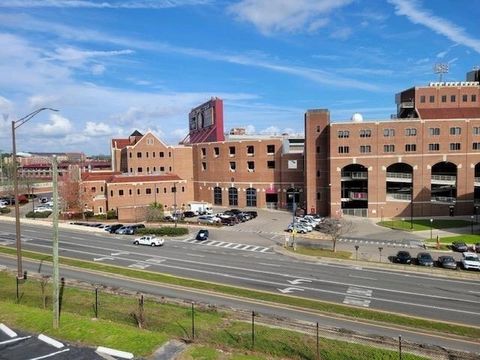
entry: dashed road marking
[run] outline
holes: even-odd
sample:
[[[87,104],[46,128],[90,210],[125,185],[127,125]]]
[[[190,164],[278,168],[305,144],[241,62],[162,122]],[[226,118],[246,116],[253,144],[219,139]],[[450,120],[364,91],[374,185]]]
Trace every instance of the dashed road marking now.
[[[199,241],[193,238],[188,238],[190,239],[181,240],[182,242],[201,245],[219,247],[234,250],[248,251],[250,252],[265,253],[272,249],[271,248],[262,246],[252,245],[233,243],[221,241],[214,240],[206,241]]]

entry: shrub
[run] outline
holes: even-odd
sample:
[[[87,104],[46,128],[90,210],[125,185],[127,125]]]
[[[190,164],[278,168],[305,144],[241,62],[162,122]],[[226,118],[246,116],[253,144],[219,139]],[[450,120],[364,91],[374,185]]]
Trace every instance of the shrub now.
[[[90,211],[85,211],[84,214],[86,218],[90,218],[94,216],[94,212],[89,210]]]
[[[159,228],[143,228],[137,229],[136,233],[141,235],[150,234],[162,236],[179,236],[188,234],[188,228],[182,227],[161,227]]]
[[[7,214],[11,212],[11,209],[7,207],[3,207],[5,208],[0,208],[0,213],[3,214]]]
[[[117,214],[115,210],[113,209],[111,210],[109,210],[106,215],[107,217],[107,219],[117,219]]]
[[[25,216],[28,218],[45,218],[49,217],[52,213],[51,211],[39,212],[29,211]]]
[[[93,218],[101,220],[106,220],[107,218],[107,214],[98,214],[93,216],[95,217]]]

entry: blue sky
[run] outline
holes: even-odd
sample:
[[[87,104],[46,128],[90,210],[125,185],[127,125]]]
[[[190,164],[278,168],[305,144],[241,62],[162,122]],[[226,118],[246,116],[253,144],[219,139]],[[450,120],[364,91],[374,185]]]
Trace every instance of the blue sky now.
[[[480,9],[476,1],[352,0],[247,0],[225,1],[203,0],[0,0],[0,151],[11,151],[10,122],[42,106],[60,109],[59,113],[41,113],[17,131],[17,151],[82,151],[88,154],[108,153],[111,137],[126,137],[134,130],[151,130],[168,143],[175,144],[186,135],[190,109],[216,95],[224,100],[225,130],[242,126],[252,133],[303,133],[303,114],[309,108],[329,108],[333,121],[348,120],[354,112],[361,112],[366,120],[387,119],[395,110],[394,93],[414,85],[423,85],[438,78],[431,69],[435,63],[449,63],[448,80],[465,80],[465,73],[480,63]]]

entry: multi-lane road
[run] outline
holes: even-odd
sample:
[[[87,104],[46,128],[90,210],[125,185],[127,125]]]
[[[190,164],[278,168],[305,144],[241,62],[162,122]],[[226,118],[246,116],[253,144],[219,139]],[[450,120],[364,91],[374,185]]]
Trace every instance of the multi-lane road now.
[[[201,280],[238,286],[281,294],[287,294],[365,308],[475,326],[480,325],[480,279],[455,279],[410,272],[400,272],[349,264],[332,263],[325,261],[306,261],[284,256],[274,252],[272,247],[252,244],[247,241],[229,241],[229,231],[211,230],[211,241],[198,242],[190,238],[179,240],[168,240],[163,247],[154,248],[132,245],[133,238],[97,232],[90,232],[62,227],[60,231],[60,255],[137,269],[142,269]],[[22,240],[24,249],[47,253],[51,253],[51,228],[34,225],[22,224]],[[0,222],[0,244],[14,247],[15,234],[14,223]],[[456,342],[452,347],[459,349],[480,352],[480,342]],[[422,340],[444,346],[448,340],[425,339],[429,335],[411,334],[411,340]],[[93,278],[89,274],[91,282],[104,282],[111,285],[114,280],[110,276]],[[186,296],[208,302],[207,295],[177,294],[172,296]],[[62,276],[80,277],[76,271],[61,269]],[[218,298],[211,301],[228,305],[236,302]],[[11,260],[0,257],[0,263],[9,266],[15,265]],[[132,289],[143,286],[134,282],[121,285]],[[356,330],[371,332],[372,328],[367,329],[357,323]],[[292,312],[286,308],[284,313],[279,315],[292,316]],[[387,334],[388,330],[376,330],[379,335]],[[284,310],[276,309],[277,314]]]

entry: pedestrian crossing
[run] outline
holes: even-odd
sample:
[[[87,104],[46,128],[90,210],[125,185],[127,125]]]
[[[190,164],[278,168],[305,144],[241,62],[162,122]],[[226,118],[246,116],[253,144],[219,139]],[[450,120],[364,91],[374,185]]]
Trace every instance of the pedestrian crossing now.
[[[199,241],[195,239],[186,239],[181,241],[183,242],[214,247],[225,248],[233,250],[264,253],[271,252],[271,247],[267,247],[254,245],[250,245],[242,244],[211,240],[205,241]]]
[[[368,307],[370,306],[373,290],[369,289],[352,286],[349,286],[346,292],[346,295],[343,301],[344,304],[357,306],[364,307]]]

